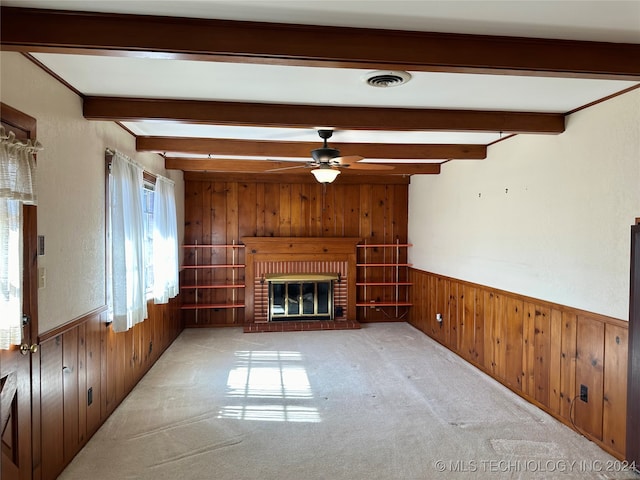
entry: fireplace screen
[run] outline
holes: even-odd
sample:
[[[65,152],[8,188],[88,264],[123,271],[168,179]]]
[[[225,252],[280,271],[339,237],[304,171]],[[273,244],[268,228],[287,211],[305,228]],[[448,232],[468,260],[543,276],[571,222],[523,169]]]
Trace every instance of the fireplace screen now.
[[[268,279],[269,285],[269,321],[296,320],[333,320],[334,316],[333,307],[333,279],[326,275],[318,276],[290,275],[286,276],[277,276]]]

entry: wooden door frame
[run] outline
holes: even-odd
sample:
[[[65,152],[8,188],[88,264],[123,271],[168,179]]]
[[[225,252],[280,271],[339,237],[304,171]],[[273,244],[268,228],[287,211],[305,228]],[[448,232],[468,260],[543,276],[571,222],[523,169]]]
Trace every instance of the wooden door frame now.
[[[638,395],[640,395],[640,219],[636,219],[636,224],[631,227],[631,251],[630,284],[630,303],[628,347],[627,394],[626,450],[626,459],[636,465],[635,469],[640,469],[640,441],[638,437],[638,429],[640,425],[640,407],[637,402]]]
[[[31,320],[26,330],[27,334],[25,340],[28,344],[39,343],[38,334],[38,304],[37,261],[37,206],[23,206],[23,298],[27,299],[25,313],[29,315]],[[40,353],[38,352],[30,355],[31,411],[31,446],[32,480],[40,480],[42,474],[41,470],[40,397]],[[3,123],[26,132],[28,139],[33,141],[37,138],[36,119],[10,106],[0,102],[0,115]]]

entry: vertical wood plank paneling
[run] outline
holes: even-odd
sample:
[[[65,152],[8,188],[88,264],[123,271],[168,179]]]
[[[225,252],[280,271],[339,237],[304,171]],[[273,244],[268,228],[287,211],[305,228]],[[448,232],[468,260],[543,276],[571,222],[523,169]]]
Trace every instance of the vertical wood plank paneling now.
[[[371,243],[374,236],[372,232],[372,207],[373,209],[372,200],[371,189],[364,185],[359,186],[360,194],[359,196],[361,213],[360,220],[360,232],[358,236],[362,238],[367,243]]]
[[[278,184],[269,182],[233,181],[226,182],[211,176],[186,180],[185,208],[190,212],[185,214],[190,238],[184,237],[189,243],[212,244],[229,243],[242,236],[357,236],[370,243],[390,243],[397,239],[404,244],[407,240],[408,185],[360,184],[333,184],[326,186],[315,183]],[[251,300],[245,293],[245,312],[239,309],[208,309],[197,311],[198,325],[240,325],[251,316]],[[235,297],[232,291],[220,289],[202,289],[197,293],[199,303],[230,303]],[[199,283],[228,282],[230,272],[219,269],[203,270],[198,272]],[[391,310],[378,307],[373,309],[358,309],[357,314],[367,321],[388,321]],[[229,263],[229,251],[224,252],[227,258],[219,258],[222,253],[215,250],[199,251],[199,264]],[[395,288],[374,286],[367,289],[372,298],[382,302],[395,300]],[[368,281],[390,282],[395,280],[394,270],[381,268],[368,272]],[[392,262],[391,249],[380,249],[370,254],[379,256],[379,262]],[[188,270],[181,275],[184,282],[193,284],[195,273]],[[195,303],[195,291],[184,290],[185,303]],[[196,314],[192,311],[185,311],[184,315],[188,325],[195,324]],[[406,298],[407,287],[400,287],[400,297]],[[407,272],[402,272],[402,280],[407,280]],[[186,251],[186,256],[193,256],[193,252]],[[246,200],[243,193],[251,191]],[[186,261],[192,263],[193,258],[187,257]],[[403,250],[403,260],[406,261],[406,254]]]
[[[128,383],[126,379],[132,376],[130,372],[131,371],[130,364],[126,360],[127,357],[125,349],[125,345],[127,338],[126,332],[124,333],[114,335],[115,343],[115,355],[116,359],[115,372],[114,376],[115,380],[115,401],[119,404],[124,398]]]
[[[312,184],[301,184],[300,187],[300,223],[297,231],[296,236],[304,236],[306,232],[313,232],[312,225]]]
[[[426,321],[420,329],[452,350],[455,339],[459,339],[457,354],[468,359],[470,338],[465,323],[473,308],[475,328],[473,347],[483,349],[482,360],[470,359],[482,369],[524,397],[571,426],[573,418],[579,431],[618,458],[625,458],[626,426],[628,330],[624,322],[541,301],[412,269],[410,275],[415,287],[413,294],[414,312],[432,317],[446,304],[446,320],[452,320],[457,309],[459,335],[452,334],[446,342],[435,322]],[[585,403],[576,398],[581,383],[589,387],[589,402]],[[474,289],[476,300],[474,304],[470,299]],[[420,322],[412,316],[415,326]]]
[[[103,334],[104,342],[104,362],[105,366],[102,372],[102,384],[103,392],[102,397],[101,416],[105,418],[112,413],[118,403],[117,396],[117,387],[116,389],[118,368],[117,355],[117,343],[116,336],[110,325],[105,330]]]
[[[240,221],[239,214],[239,195],[240,185],[235,182],[230,182],[226,184],[226,193],[225,198],[226,208],[225,215],[226,223],[225,238],[224,243],[229,244],[238,243],[240,238],[239,233],[239,225]],[[228,251],[227,256],[229,257],[230,253]]]
[[[408,195],[406,195],[406,186],[396,185],[394,187],[394,194],[393,205],[394,209],[393,216],[393,239],[398,238],[401,243],[407,243],[408,209]]]
[[[311,236],[322,236],[323,234],[322,226],[324,205],[325,203],[325,189],[323,185],[315,184],[312,187],[312,229],[315,233]]]
[[[86,423],[87,427],[86,439],[93,435],[100,425],[101,421],[102,388],[101,383],[101,372],[104,367],[102,360],[104,356],[102,349],[102,340],[101,336],[106,317],[106,313],[102,313],[94,316],[86,323],[86,382],[84,395],[90,389],[92,389],[92,402],[90,406],[87,401],[86,415],[87,419]]]
[[[345,219],[348,215],[349,205],[347,202],[347,186],[343,185],[334,185],[334,199],[335,203],[334,210],[334,236],[345,237]]]
[[[211,212],[212,222],[210,226],[211,229],[210,234],[211,241],[208,243],[219,244],[225,244],[228,236],[227,227],[228,223],[226,217],[228,209],[228,203],[230,191],[227,182],[214,182],[213,194],[209,200],[210,204],[208,206]],[[232,221],[232,225],[237,222]],[[237,185],[235,182],[231,185]]]
[[[605,325],[604,355],[603,436],[602,441],[623,456],[626,452],[626,441],[627,391],[626,384],[628,361],[628,329],[609,324]]]
[[[79,447],[84,444],[87,427],[87,402],[86,398],[87,384],[87,376],[86,359],[87,355],[86,338],[87,323],[85,322],[77,327],[78,336],[77,341],[77,357],[78,373],[77,377],[78,407],[78,441]]]
[[[278,236],[291,236],[292,224],[291,209],[292,211],[291,185],[287,183],[279,184],[280,191],[279,202],[279,221]]]
[[[533,396],[535,389],[535,377],[534,373],[535,367],[535,360],[534,327],[536,306],[529,302],[524,302],[524,308],[523,331],[523,370],[522,389],[523,393]]]
[[[380,243],[384,243],[385,221],[386,186],[382,185],[374,185],[370,187],[372,199],[371,212],[372,221],[371,226],[371,237]]]
[[[409,313],[410,323],[423,332],[429,334],[429,330],[432,329],[429,312],[432,307],[432,303],[430,299],[428,285],[431,277],[425,275],[421,275],[415,271],[410,271],[410,280],[413,284],[411,301],[416,306]]]
[[[555,308],[551,310],[550,327],[550,348],[549,371],[549,388],[550,392],[549,407],[552,413],[560,415],[561,395],[561,369],[562,347],[562,312]]]
[[[257,236],[258,221],[257,194],[257,185],[254,183],[242,183],[238,185],[238,231],[239,229],[238,238],[245,236]]]
[[[577,318],[575,314],[564,312],[562,314],[562,339],[561,344],[562,352],[560,365],[561,369],[560,375],[561,379],[561,398],[560,415],[571,422],[571,405],[576,393],[576,384],[575,371],[576,373]]]
[[[461,308],[459,326],[459,340],[460,338],[459,351],[460,355],[468,360],[475,361],[474,349],[475,321],[475,288],[463,283],[459,288],[460,296],[459,294]]]
[[[348,188],[344,185],[344,227],[342,235],[349,237],[356,237],[360,236],[360,218],[361,214],[360,197],[361,189],[352,187]]]
[[[447,312],[448,296],[447,281],[439,277],[429,276],[427,286],[429,290],[428,295],[430,300],[430,304],[428,312],[429,323],[431,331],[435,334],[435,338],[448,345],[448,337],[449,325]],[[437,318],[437,313],[441,314],[442,321],[438,323]]]
[[[63,393],[64,414],[63,429],[64,459],[65,463],[70,462],[77,452],[79,448],[79,437],[78,439],[79,425],[78,386],[78,329],[74,329],[63,334],[63,384],[64,388]]]
[[[197,239],[202,239],[202,233],[201,223],[202,219],[202,190],[203,182],[191,182],[185,184],[185,229],[184,233],[185,237],[185,243],[191,244]]]
[[[41,367],[41,376],[40,380],[41,388],[41,442],[46,447],[42,449],[42,470],[43,480],[54,480],[64,467],[64,436],[63,363],[62,335],[45,342],[40,345]]]
[[[535,310],[534,325],[534,363],[533,367],[534,373],[533,392],[530,391],[530,395],[533,395],[535,399],[543,405],[549,406],[550,402],[550,362],[551,348],[550,333],[551,327],[550,323],[551,317],[551,312],[549,308],[538,305]]]
[[[279,184],[265,184],[264,189],[265,193],[264,197],[265,205],[265,225],[264,236],[279,236],[280,198]]]
[[[265,183],[257,183],[256,186],[256,220],[257,224],[256,229],[256,236],[267,236],[266,231],[266,220],[267,210],[265,192]],[[201,183],[199,182],[186,182],[189,183]]]
[[[474,338],[474,353],[473,353],[475,362],[479,365],[484,365],[484,324],[485,320],[484,305],[484,295],[482,289],[476,288],[474,292],[475,302],[475,312],[474,323],[475,327]]]
[[[239,187],[237,182],[230,182],[226,184],[226,210],[225,214],[226,220],[226,236],[224,244],[236,244],[240,242],[239,231],[239,220],[238,191]],[[235,309],[226,309],[225,314],[225,323],[230,325],[243,322],[238,317],[239,311]],[[222,289],[224,293],[222,295],[223,303],[235,303],[237,295],[237,290],[233,289]],[[241,270],[229,269],[225,271],[225,283],[237,283],[237,277],[238,273],[243,273]],[[239,250],[235,249],[226,249],[226,264],[238,263],[238,256]]]
[[[495,320],[493,331],[495,341],[494,350],[495,348],[494,359],[495,364],[494,369],[496,377],[502,380],[506,380],[506,349],[507,316],[507,298],[502,294],[494,294]]]
[[[588,402],[584,402],[580,399],[576,400],[575,409],[575,424],[598,439],[602,440],[603,397],[604,387],[603,377],[604,367],[604,324],[583,316],[578,316],[577,327],[576,386],[579,394],[580,385],[586,385],[589,391]]]
[[[530,302],[524,302],[523,342],[523,379],[522,384],[523,392],[529,395],[545,406],[549,405],[550,391],[550,353],[551,343],[549,338],[550,332],[550,309]]]
[[[394,243],[395,240],[393,226],[393,211],[394,213],[393,204],[394,197],[393,192],[393,186],[385,185],[384,188],[384,206],[383,204],[384,212],[384,231],[383,235],[384,243],[388,244],[390,243]]]
[[[212,243],[212,230],[213,218],[215,214],[212,202],[212,198],[215,194],[215,182],[207,182],[202,184],[202,193],[199,198],[201,203],[200,207],[202,212],[200,220],[202,231],[201,235],[198,240],[198,243],[207,244]]]
[[[335,236],[334,212],[335,206],[335,188],[332,186],[323,186],[322,201],[321,231],[321,236]]]
[[[290,200],[291,204],[290,213],[291,217],[290,228],[290,236],[298,237],[303,236],[305,222],[303,215],[302,184],[290,184]]]
[[[505,344],[505,380],[509,385],[518,390],[522,389],[522,380],[523,370],[522,366],[523,344],[523,327],[524,317],[523,312],[524,308],[523,301],[512,297],[507,297],[505,304],[505,311],[503,336]]]
[[[496,318],[496,311],[495,298],[493,293],[487,289],[483,289],[484,307],[484,360],[483,364],[485,369],[495,376],[495,368],[496,338],[495,334]]]
[[[165,305],[149,305],[149,318],[127,332],[115,334],[110,327],[106,329],[106,308],[91,313],[71,323],[75,324],[59,334],[41,335],[40,355],[41,359],[40,381],[41,389],[40,405],[42,413],[39,426],[42,433],[42,471],[44,480],[54,479],[88,440],[156,360],[161,352],[173,341],[182,328],[178,308],[179,300],[175,298]],[[152,356],[148,351],[152,338],[161,339],[160,344],[155,343]],[[92,403],[88,404],[88,389],[92,389]],[[154,334],[159,329],[164,329],[164,335]]]
[[[459,297],[458,295],[459,287],[457,282],[449,281],[448,284],[448,291],[447,316],[445,320],[449,326],[448,337],[448,347],[457,352],[458,350],[459,306],[458,301]]]

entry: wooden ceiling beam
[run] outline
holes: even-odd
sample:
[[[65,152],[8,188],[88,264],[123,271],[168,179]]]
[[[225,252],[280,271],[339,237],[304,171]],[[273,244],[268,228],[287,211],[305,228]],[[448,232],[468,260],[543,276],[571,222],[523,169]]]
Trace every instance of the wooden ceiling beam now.
[[[216,156],[278,157],[309,158],[312,150],[322,146],[321,142],[263,141],[205,138],[167,137],[156,137],[140,136],[135,139],[137,151],[168,152],[182,152],[190,154],[208,154]],[[471,144],[391,144],[351,143],[330,143],[329,147],[338,149],[343,156],[357,155],[367,158],[392,159],[486,159],[486,146]]]
[[[165,162],[165,168],[187,171],[227,172],[232,173],[268,173],[285,175],[305,173],[304,163],[285,161],[267,161],[220,159],[208,159],[173,157],[166,157]],[[400,164],[386,163],[385,165],[394,166],[393,170],[357,170],[346,168],[340,169],[344,174],[365,176],[374,175],[401,175],[424,174],[440,174],[440,164]],[[277,170],[271,172],[268,170]],[[306,173],[310,172],[309,168]]]
[[[255,183],[264,183],[281,184],[284,182],[291,184],[299,183],[306,184],[320,185],[312,175],[308,173],[287,174],[283,180],[283,175],[277,175],[265,173],[246,174],[242,173],[216,172],[192,172],[186,171],[184,174],[184,180],[189,182],[194,181],[205,181]],[[344,175],[340,174],[334,182],[328,185],[327,188],[331,188],[335,185],[378,184],[383,185],[404,184],[402,185],[410,184],[411,175]]]
[[[83,115],[88,120],[119,121],[162,120],[204,124],[296,128],[313,128],[321,124],[344,130],[379,130],[428,131],[438,130],[525,133],[562,133],[565,128],[564,114],[551,113],[429,109],[298,105],[185,100],[150,99],[90,96],[83,99]]]
[[[414,71],[429,71],[640,80],[640,45],[636,44],[489,36],[357,28],[300,25],[136,15],[93,13],[2,7],[0,13],[1,48],[14,51],[93,54],[273,64],[372,69],[402,69]]]

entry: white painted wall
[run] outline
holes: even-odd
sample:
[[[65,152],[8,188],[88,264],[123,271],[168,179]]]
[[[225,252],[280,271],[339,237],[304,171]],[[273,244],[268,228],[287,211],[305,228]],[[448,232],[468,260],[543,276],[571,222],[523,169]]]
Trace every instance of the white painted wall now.
[[[82,99],[20,54],[2,52],[0,58],[1,70],[0,97],[3,102],[37,119],[37,137],[45,149],[38,154],[37,180],[38,196],[38,234],[46,237],[46,252],[38,261],[38,265],[46,269],[46,287],[39,290],[39,332],[44,332],[85,314],[105,304],[105,148],[109,147],[120,151],[146,167],[150,172],[162,175],[175,181],[180,241],[182,243],[184,219],[184,184],[181,171],[165,171],[163,159],[159,155],[136,153],[134,137],[112,122],[87,121],[82,117]]]
[[[640,215],[640,90],[635,90],[568,116],[566,132],[557,136],[520,135],[490,147],[487,159],[480,161],[456,161],[445,164],[439,176],[412,176],[409,197],[409,241],[415,245],[410,251],[410,260],[416,268],[622,319],[628,319],[630,247],[630,227]]]

